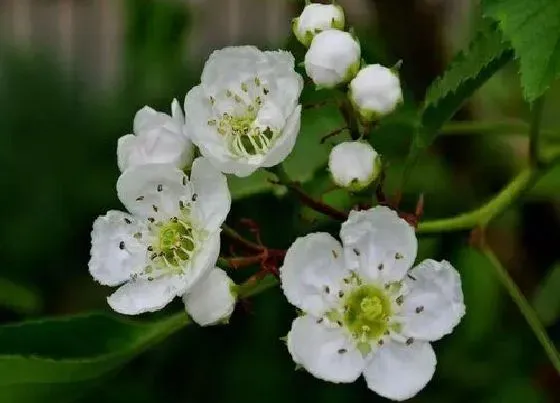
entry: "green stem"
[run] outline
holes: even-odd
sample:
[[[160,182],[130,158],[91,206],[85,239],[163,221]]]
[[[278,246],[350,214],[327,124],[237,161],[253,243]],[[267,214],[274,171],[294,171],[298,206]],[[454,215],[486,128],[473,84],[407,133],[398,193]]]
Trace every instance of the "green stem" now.
[[[531,110],[532,114],[531,119],[531,124],[529,132],[529,160],[531,165],[535,166],[539,164],[539,141],[540,129],[544,104],[544,96],[542,96],[535,101],[531,106]]]
[[[508,273],[508,272],[502,265],[491,249],[484,247],[483,252],[486,257],[491,263],[494,268],[500,280],[514,301],[540,343],[557,372],[560,374],[560,356],[554,344],[548,336],[546,330],[539,320],[536,313]]]
[[[484,134],[507,135],[517,135],[528,136],[530,126],[528,123],[521,121],[506,121],[498,122],[476,121],[455,121],[445,124],[442,128],[439,134],[446,135],[469,135]],[[550,140],[560,140],[560,132],[552,130],[541,130],[540,134],[543,139]]]

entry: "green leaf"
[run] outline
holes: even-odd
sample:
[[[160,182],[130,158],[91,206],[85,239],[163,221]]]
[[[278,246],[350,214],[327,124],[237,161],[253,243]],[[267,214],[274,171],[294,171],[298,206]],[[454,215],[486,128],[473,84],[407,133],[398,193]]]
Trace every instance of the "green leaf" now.
[[[493,25],[484,24],[466,51],[461,52],[456,56],[443,76],[436,80],[428,89],[420,119],[421,126],[415,139],[415,147],[422,149],[428,147],[433,141],[442,125],[453,116],[468,98],[512,58],[512,53],[507,44],[503,43],[501,35]]]
[[[546,326],[553,325],[560,316],[560,264],[557,264],[551,271],[547,277],[543,280],[533,299],[533,305],[542,323]]]
[[[529,101],[533,101],[544,93],[553,81],[560,76],[560,0],[484,0],[483,5],[483,11],[485,15],[497,20],[506,39],[510,41],[520,62],[521,80],[525,98]]]
[[[150,323],[138,323],[119,319],[103,314],[95,314],[47,319],[10,325],[0,326],[0,401],[21,403],[53,401],[73,395],[101,377],[119,368],[128,361],[187,324],[188,317],[182,313],[171,317]]]
[[[0,278],[0,305],[22,314],[30,314],[38,312],[41,308],[42,302],[39,296],[33,291],[23,286],[6,279]]]

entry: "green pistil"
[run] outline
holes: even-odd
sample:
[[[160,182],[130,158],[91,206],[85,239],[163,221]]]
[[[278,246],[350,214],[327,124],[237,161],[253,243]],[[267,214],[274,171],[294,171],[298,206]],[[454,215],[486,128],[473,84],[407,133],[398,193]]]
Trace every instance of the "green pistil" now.
[[[186,223],[182,221],[171,221],[161,227],[159,231],[158,241],[154,248],[158,257],[167,265],[174,267],[182,266],[184,262],[189,260],[195,247],[193,229]]]
[[[391,315],[391,302],[383,290],[371,285],[362,285],[354,290],[346,296],[344,303],[344,308],[343,323],[360,343],[365,343],[377,340],[388,330],[388,322]]]

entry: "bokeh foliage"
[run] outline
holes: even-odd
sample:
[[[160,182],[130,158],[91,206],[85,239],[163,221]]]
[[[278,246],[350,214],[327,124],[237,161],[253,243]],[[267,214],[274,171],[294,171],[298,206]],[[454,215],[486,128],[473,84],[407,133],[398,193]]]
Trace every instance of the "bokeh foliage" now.
[[[48,53],[6,53],[0,65],[0,149],[2,225],[0,231],[0,319],[5,323],[107,309],[104,298],[110,290],[96,285],[87,273],[91,222],[108,209],[121,208],[113,188],[118,175],[115,155],[117,138],[130,131],[133,113],[145,103],[166,111],[173,96],[181,100],[197,79],[201,61],[183,61],[184,37],[191,20],[187,10],[172,2],[127,1],[127,30],[122,82],[112,91],[101,95],[86,87],[78,75],[67,74]],[[334,386],[315,379],[303,371],[297,371],[279,336],[286,335],[295,313],[276,288],[240,305],[229,326],[203,329],[189,325],[141,355],[137,355],[154,341],[153,328],[166,332],[177,324],[163,319],[167,313],[183,309],[177,302],[162,313],[141,318],[148,324],[130,325],[103,314],[85,317],[67,326],[14,325],[0,328],[0,402],[59,402],[75,399],[80,402],[270,402],[281,401],[360,402],[383,401],[360,383]],[[421,238],[420,256],[449,259],[462,275],[468,315],[453,335],[434,345],[440,362],[434,379],[414,402],[548,402],[559,396],[558,379],[520,314],[516,310],[485,259],[469,246],[466,232]],[[443,217],[477,207],[505,184],[524,159],[506,136],[480,136],[440,136],[428,153],[421,154],[404,193],[403,206],[412,207],[419,193],[426,195],[426,217]],[[559,237],[560,170],[554,170],[529,194],[525,204],[514,208],[496,222],[488,237],[524,292],[533,299],[554,341],[560,338],[558,287]],[[337,233],[337,225],[303,207],[289,194],[272,192],[267,173],[247,179],[228,178],[236,201],[228,222],[239,229],[239,219],[248,217],[260,224],[266,244],[286,248],[296,236],[319,229]],[[286,162],[288,173],[316,195],[331,187],[324,163],[331,145],[345,136],[320,145],[320,137],[343,124],[334,107],[306,111],[296,149]],[[389,163],[387,182],[389,192],[397,187],[414,130],[418,102],[412,94],[416,77],[408,75],[406,105],[377,129],[371,141]],[[391,38],[367,27],[360,33],[366,59],[391,64]],[[479,97],[498,98],[512,86],[519,86],[516,68],[506,68],[479,91]],[[503,99],[502,110],[513,110],[515,118],[527,114],[519,92]],[[340,208],[351,208],[351,200],[341,191],[326,193],[325,200]],[[317,102],[333,94],[306,90],[302,102]],[[560,103],[558,87],[551,92],[548,110],[553,111]],[[560,119],[551,111],[544,120],[552,129],[560,127]],[[26,362],[50,367],[17,373]],[[302,49],[290,39],[285,45],[301,58]],[[502,119],[504,113],[481,113],[485,119]],[[244,279],[245,273],[234,273],[235,278]],[[104,354],[119,349],[118,356]],[[97,370],[104,377],[90,376]]]

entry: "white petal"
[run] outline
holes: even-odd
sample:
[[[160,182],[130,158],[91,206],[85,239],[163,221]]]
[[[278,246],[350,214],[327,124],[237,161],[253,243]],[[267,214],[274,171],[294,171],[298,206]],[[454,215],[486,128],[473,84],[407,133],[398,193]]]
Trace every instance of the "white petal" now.
[[[191,203],[193,193],[189,182],[182,171],[168,164],[138,165],[129,169],[120,176],[117,182],[117,192],[120,200],[130,212],[141,217],[150,217],[168,219],[180,212],[179,204],[180,200],[185,204]]]
[[[185,116],[177,99],[173,99],[171,107],[172,113],[172,117],[174,122],[178,127],[182,127],[184,125],[185,121]]]
[[[459,323],[465,312],[465,308],[459,273],[446,261],[439,262],[429,259],[424,261],[410,271],[410,276],[405,279],[407,287],[411,291],[405,296],[401,313],[404,317],[403,328],[402,332],[407,336],[430,341],[438,340],[445,335],[451,333],[454,327]]]
[[[289,302],[306,312],[321,317],[337,300],[338,291],[343,283],[342,279],[350,273],[344,267],[343,252],[340,243],[327,233],[313,233],[306,236],[298,238],[287,251],[283,266],[279,268],[282,288]]]
[[[348,220],[342,224],[340,235],[344,246],[348,253],[345,255],[349,258],[347,263],[348,267],[357,267],[361,274],[373,281],[380,280],[384,282],[401,280],[414,262],[417,254],[417,241],[414,229],[404,220],[398,217],[397,213],[385,206],[378,206],[371,209],[362,211],[351,211]]]
[[[363,356],[357,349],[354,342],[349,338],[342,327],[329,327],[324,323],[317,323],[317,318],[310,315],[304,315],[295,319],[287,338],[288,349],[294,361],[300,365],[317,378],[327,381],[338,383],[347,383],[355,381],[363,371],[365,362]]]
[[[306,5],[300,16],[296,20],[293,29],[294,33],[299,41],[306,46],[309,46],[314,35],[325,30],[332,29],[344,29],[345,19],[342,7],[334,4],[326,4],[312,3]]]
[[[92,240],[91,257],[89,264],[89,272],[100,284],[112,286],[119,285],[128,280],[134,274],[143,270],[146,263],[146,247],[133,237],[135,233],[147,231],[145,226],[131,215],[117,211],[109,211],[105,216],[101,216],[94,222],[91,236]]]
[[[297,137],[300,131],[301,117],[301,105],[298,105],[289,118],[283,130],[282,135],[277,141],[265,157],[265,158],[262,164],[263,167],[271,167],[276,165],[283,161],[292,151],[297,139]]]
[[[435,371],[436,357],[430,343],[417,341],[409,345],[395,342],[385,343],[371,358],[364,371],[364,377],[369,388],[385,398],[400,401],[408,399],[416,395],[431,379]]]
[[[231,203],[231,196],[228,187],[226,177],[213,166],[206,157],[198,157],[193,164],[191,174],[191,180],[196,197],[195,201],[192,208],[193,213],[200,224],[208,231],[214,231],[218,229],[225,220],[230,209]]]
[[[234,283],[223,270],[215,267],[200,281],[194,285],[191,292],[185,295],[183,299],[188,313],[196,323],[202,326],[212,325],[228,319],[234,310],[236,298],[232,289]]]
[[[137,112],[135,116],[133,126],[133,130],[135,134],[139,134],[143,132],[147,129],[150,129],[156,126],[163,124],[167,121],[164,114],[160,114],[159,112],[148,106],[145,106]]]
[[[198,282],[202,278],[215,266],[219,255],[220,247],[220,231],[215,231],[210,233],[201,246],[197,253],[193,256],[193,260],[188,270],[185,275],[185,292]]]
[[[152,312],[157,311],[163,308],[177,296],[182,294],[183,284],[182,278],[175,276],[166,276],[149,281],[145,279],[138,279],[127,283],[118,288],[107,300],[112,309],[119,313],[127,315],[135,315],[147,312]]]

